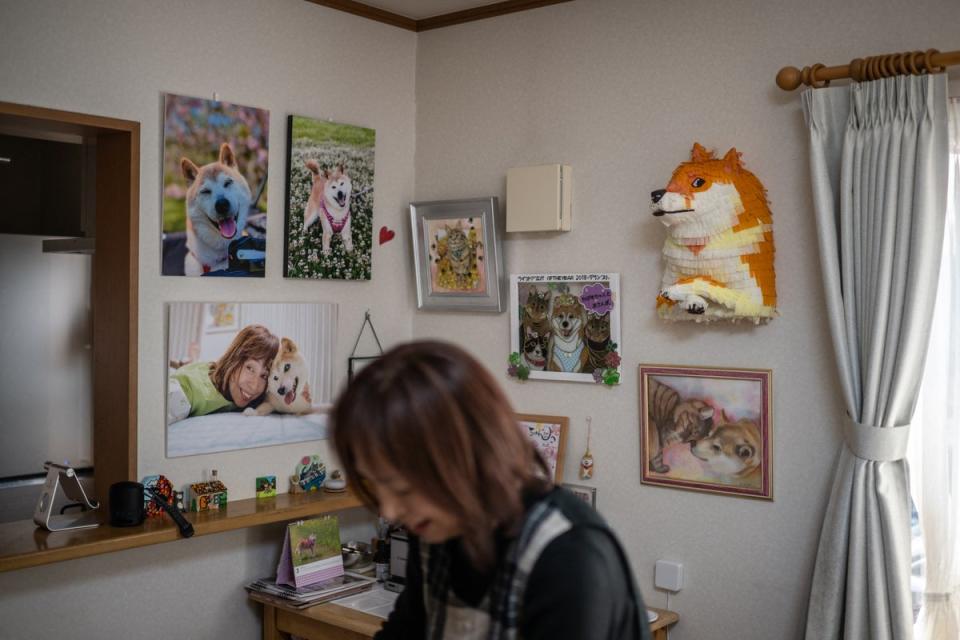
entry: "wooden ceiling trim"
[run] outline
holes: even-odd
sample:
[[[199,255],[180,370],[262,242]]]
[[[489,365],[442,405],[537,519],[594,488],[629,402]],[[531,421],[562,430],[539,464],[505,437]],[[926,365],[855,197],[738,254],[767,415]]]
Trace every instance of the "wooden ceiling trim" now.
[[[417,31],[423,31],[451,26],[468,22],[486,19],[508,14],[571,1],[572,0],[507,0],[497,3],[417,20]]]
[[[306,0],[315,4],[331,8],[415,32],[430,30],[460,24],[571,1],[573,0],[507,0],[483,6],[417,20],[353,0]]]
[[[324,6],[397,27],[412,31],[418,31],[416,20],[404,16],[380,9],[352,0],[306,0],[318,5]]]

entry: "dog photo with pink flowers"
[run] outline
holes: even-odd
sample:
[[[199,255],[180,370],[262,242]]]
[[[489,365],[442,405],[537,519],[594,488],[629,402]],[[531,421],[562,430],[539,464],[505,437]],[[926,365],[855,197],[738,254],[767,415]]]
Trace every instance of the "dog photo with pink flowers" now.
[[[269,111],[225,102],[166,93],[164,100],[162,268],[162,275],[263,277],[265,272],[269,122]]]

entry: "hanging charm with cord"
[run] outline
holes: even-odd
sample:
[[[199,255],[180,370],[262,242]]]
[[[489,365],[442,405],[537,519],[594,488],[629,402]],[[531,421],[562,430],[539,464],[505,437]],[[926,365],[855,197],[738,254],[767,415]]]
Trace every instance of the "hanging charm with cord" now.
[[[590,445],[592,426],[592,417],[588,416],[586,419],[588,429],[586,450],[580,461],[580,469],[579,474],[581,479],[592,479],[594,467],[594,460],[591,452]]]
[[[364,320],[348,360],[348,381],[365,366],[377,359],[383,354],[383,349],[375,329],[372,323],[370,311],[368,308],[364,315]],[[367,326],[369,327],[377,347],[378,353],[374,355],[362,356],[357,356],[357,348]]]

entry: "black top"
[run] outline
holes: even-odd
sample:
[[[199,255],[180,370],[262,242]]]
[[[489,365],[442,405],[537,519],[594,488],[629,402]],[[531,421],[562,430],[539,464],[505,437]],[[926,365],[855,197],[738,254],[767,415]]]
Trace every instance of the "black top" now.
[[[534,566],[525,589],[520,617],[519,636],[527,640],[649,640],[650,636],[645,609],[622,550],[609,528],[590,507],[565,490],[555,488],[547,496],[573,524],[572,528],[559,536],[545,547]],[[426,631],[426,616],[423,598],[423,577],[417,543],[411,539],[407,564],[406,587],[397,600],[395,608],[375,639],[424,638]],[[471,564],[458,538],[445,543],[451,554],[450,584],[455,596],[469,606],[478,606],[491,587],[495,571],[479,572]],[[497,549],[502,556],[510,540],[498,540]],[[641,630],[638,636],[635,627],[637,617],[640,621]]]

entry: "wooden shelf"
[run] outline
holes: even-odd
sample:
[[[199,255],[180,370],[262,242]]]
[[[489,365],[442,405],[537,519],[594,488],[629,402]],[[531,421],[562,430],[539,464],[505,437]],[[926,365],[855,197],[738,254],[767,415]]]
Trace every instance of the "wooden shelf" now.
[[[179,531],[167,515],[162,518],[150,518],[140,526],[120,528],[105,523],[96,528],[72,531],[50,532],[38,527],[30,520],[26,520],[0,524],[0,572],[7,571],[178,540]],[[360,500],[349,491],[342,494],[315,493],[297,494],[281,494],[273,498],[240,500],[228,503],[224,509],[197,513],[185,513],[186,519],[193,524],[196,537],[277,522],[289,521],[362,506]],[[106,523],[107,512],[101,514]]]

